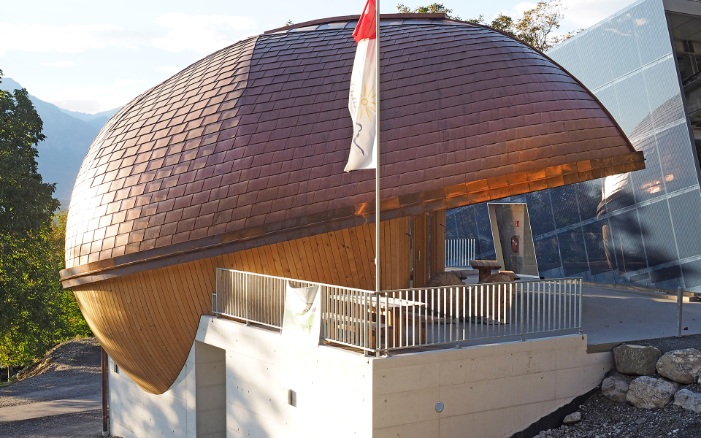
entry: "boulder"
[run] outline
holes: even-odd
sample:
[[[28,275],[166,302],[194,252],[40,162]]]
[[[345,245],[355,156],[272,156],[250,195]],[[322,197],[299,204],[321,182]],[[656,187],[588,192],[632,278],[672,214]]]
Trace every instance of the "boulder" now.
[[[449,272],[440,272],[433,275],[427,282],[425,286],[428,287],[454,286],[455,285],[464,285],[464,283],[458,276],[453,273]]]
[[[674,405],[678,406],[684,409],[692,411],[696,413],[701,413],[701,394],[695,392],[688,389],[681,389],[675,393],[674,398]]]
[[[626,396],[629,389],[631,378],[617,372],[613,372],[602,381],[601,387],[602,395],[612,401],[622,403],[627,401]]]
[[[647,409],[661,408],[667,405],[671,400],[678,388],[677,384],[664,379],[645,376],[640,376],[631,381],[626,397],[627,401],[636,407]]]
[[[491,274],[479,283],[504,283],[513,282],[519,279],[514,273],[513,271],[499,271],[499,272]]]
[[[581,412],[577,411],[575,412],[570,414],[566,416],[563,420],[563,424],[568,425],[574,424],[579,422],[582,420],[582,416]]]
[[[624,344],[618,346],[613,349],[616,370],[621,373],[630,375],[651,376],[655,374],[657,361],[659,360],[662,354],[660,350],[654,347],[637,345]]]
[[[657,361],[656,369],[659,374],[664,377],[673,381],[683,384],[691,384],[697,381],[701,372],[701,351],[693,348],[676,350],[666,353]]]

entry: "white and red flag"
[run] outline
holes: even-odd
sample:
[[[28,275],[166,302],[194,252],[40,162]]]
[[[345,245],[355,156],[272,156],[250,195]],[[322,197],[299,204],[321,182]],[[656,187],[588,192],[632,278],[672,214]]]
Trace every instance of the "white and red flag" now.
[[[379,97],[377,93],[376,74],[377,37],[376,33],[376,0],[368,0],[353,34],[357,47],[351,77],[349,99],[349,109],[353,123],[353,134],[351,148],[348,161],[343,171],[365,169],[373,169],[377,168],[375,149],[377,145],[377,101]]]

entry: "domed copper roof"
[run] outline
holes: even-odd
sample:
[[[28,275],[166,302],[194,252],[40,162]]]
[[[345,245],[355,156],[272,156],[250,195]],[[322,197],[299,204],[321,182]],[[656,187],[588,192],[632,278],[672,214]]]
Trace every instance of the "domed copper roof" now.
[[[66,245],[66,268],[61,275],[66,286],[88,283],[113,276],[339,229],[373,221],[374,173],[370,171],[343,172],[353,131],[346,104],[355,45],[351,35],[355,22],[348,17],[305,24],[249,38],[208,56],[133,100],[108,122],[90,148],[76,182],[70,206]],[[642,154],[636,153],[608,112],[578,81],[544,55],[503,34],[481,26],[447,20],[442,16],[399,15],[383,17],[381,62],[382,208],[385,219],[488,200],[643,168]]]

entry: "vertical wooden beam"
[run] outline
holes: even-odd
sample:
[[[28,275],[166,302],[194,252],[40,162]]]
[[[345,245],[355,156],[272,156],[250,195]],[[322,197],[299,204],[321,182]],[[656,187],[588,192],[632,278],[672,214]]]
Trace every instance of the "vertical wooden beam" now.
[[[431,237],[432,248],[431,273],[434,274],[445,271],[445,260],[446,214],[445,210],[433,212],[432,228],[431,232],[432,238]]]
[[[414,247],[413,251],[414,261],[414,287],[421,287],[425,285],[428,280],[428,216],[423,214],[413,217],[414,223]]]

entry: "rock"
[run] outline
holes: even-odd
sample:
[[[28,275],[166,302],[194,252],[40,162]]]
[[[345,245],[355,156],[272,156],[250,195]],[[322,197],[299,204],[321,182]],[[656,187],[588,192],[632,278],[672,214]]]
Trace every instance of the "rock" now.
[[[625,376],[622,374],[614,372],[603,380],[601,385],[601,389],[603,396],[612,401],[622,403],[627,401],[626,396],[629,389],[630,378]]]
[[[701,413],[701,394],[695,392],[688,389],[681,389],[675,393],[674,398],[674,405],[678,406],[684,409],[698,413]]]
[[[452,273],[448,272],[441,272],[433,275],[427,282],[425,286],[428,287],[453,286],[454,285],[464,285],[464,282],[456,275]]]
[[[519,279],[512,271],[500,271],[490,275],[479,283],[502,283],[513,282]]]
[[[676,350],[666,353],[658,360],[656,367],[658,373],[662,376],[679,383],[684,384],[691,384],[697,381],[701,372],[701,351],[693,348]]]
[[[581,412],[577,411],[575,412],[570,414],[566,416],[563,420],[563,424],[568,425],[577,423],[581,421],[582,420],[582,416]]]
[[[627,401],[636,407],[647,409],[662,408],[668,404],[677,390],[678,385],[664,379],[645,376],[635,378],[631,382],[626,397]]]
[[[655,375],[656,365],[662,354],[660,350],[654,347],[647,346],[623,344],[618,346],[613,349],[616,370],[621,373],[631,375],[650,376]]]

